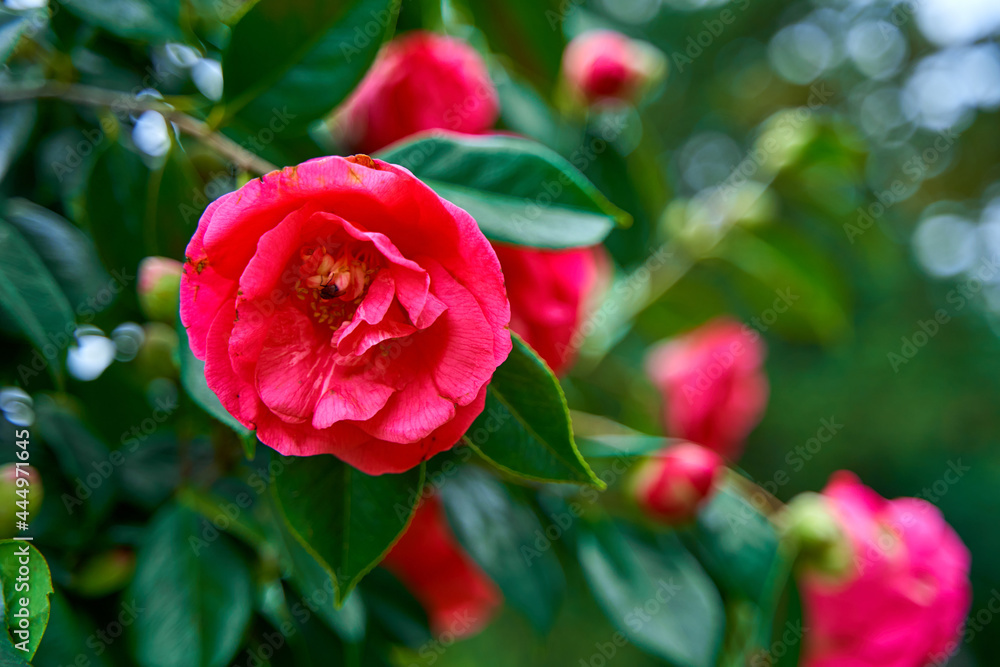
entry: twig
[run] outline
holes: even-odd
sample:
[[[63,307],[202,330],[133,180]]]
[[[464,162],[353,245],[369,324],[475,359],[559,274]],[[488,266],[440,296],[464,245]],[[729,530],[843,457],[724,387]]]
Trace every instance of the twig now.
[[[182,112],[162,101],[154,98],[138,98],[129,93],[109,90],[84,85],[47,82],[38,86],[15,88],[0,88],[0,102],[12,102],[42,98],[57,99],[73,103],[99,107],[107,107],[115,110],[140,111],[152,110],[160,113],[185,133],[198,139],[243,169],[262,175],[278,169],[275,165],[249,151],[227,137],[212,130],[206,123]]]

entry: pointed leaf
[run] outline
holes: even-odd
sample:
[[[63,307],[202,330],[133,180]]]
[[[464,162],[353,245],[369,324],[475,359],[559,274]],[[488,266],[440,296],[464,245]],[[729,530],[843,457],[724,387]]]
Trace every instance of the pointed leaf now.
[[[392,146],[379,152],[375,157],[407,168],[444,198],[467,211],[476,220],[484,234],[492,240],[531,247],[562,248],[584,247],[600,243],[617,224],[628,224],[631,216],[616,207],[569,162],[556,153],[533,141],[511,136],[471,136],[435,131]]]
[[[273,487],[276,502],[291,534],[320,565],[333,577],[339,605],[343,602],[360,579],[379,563],[409,524],[423,485],[425,464],[404,473],[371,476],[361,472],[330,455],[318,455],[307,457],[281,457],[282,472],[275,476]]]
[[[0,541],[0,580],[3,590],[4,624],[5,633],[0,643],[13,645],[17,654],[29,661],[34,655],[43,637],[50,615],[50,600],[53,590],[48,564],[40,552],[28,542],[13,539]],[[25,579],[23,567],[28,570]],[[27,585],[19,589],[18,583]],[[26,620],[27,626],[21,624],[22,620]],[[25,606],[21,604],[25,600],[29,603]],[[27,632],[19,636],[18,631]]]
[[[556,378],[542,360],[515,334],[512,352],[496,372],[488,388],[484,412],[474,421],[463,440],[484,458],[505,472],[534,481],[579,483],[604,488],[605,484],[597,478],[578,450],[574,439],[564,395]]]

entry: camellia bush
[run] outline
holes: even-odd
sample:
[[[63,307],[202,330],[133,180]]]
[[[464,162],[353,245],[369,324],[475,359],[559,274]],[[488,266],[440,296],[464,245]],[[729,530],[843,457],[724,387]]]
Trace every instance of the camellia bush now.
[[[7,0],[0,14],[0,532],[1,664],[46,667],[486,666],[906,667],[991,665],[1000,634],[991,626],[1000,578],[992,516],[996,507],[1000,205],[996,183],[1000,17],[945,20],[937,3],[450,0]]]

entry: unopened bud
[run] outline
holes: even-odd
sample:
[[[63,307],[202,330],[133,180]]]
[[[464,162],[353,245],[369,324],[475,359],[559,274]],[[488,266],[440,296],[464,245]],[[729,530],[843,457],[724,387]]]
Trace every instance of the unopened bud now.
[[[723,460],[718,454],[704,447],[691,443],[684,443],[672,447],[644,462],[637,471],[632,480],[632,494],[642,511],[658,521],[671,524],[685,522],[693,519],[700,505],[712,495],[717,480],[723,468]]]
[[[169,324],[176,321],[179,299],[180,281],[184,266],[179,262],[168,258],[152,256],[144,258],[139,264],[138,275],[138,293],[140,305],[147,318]]]
[[[135,566],[135,553],[128,548],[116,548],[98,554],[85,561],[74,576],[73,587],[76,593],[89,597],[102,597],[121,589],[131,580]]]
[[[834,577],[842,576],[850,570],[852,562],[851,542],[827,499],[821,495],[807,492],[794,497],[777,519],[783,535],[797,551],[799,563],[804,567]]]
[[[7,538],[25,534],[40,508],[43,495],[43,489],[40,476],[35,468],[23,465],[19,468],[15,462],[0,467],[0,537]]]

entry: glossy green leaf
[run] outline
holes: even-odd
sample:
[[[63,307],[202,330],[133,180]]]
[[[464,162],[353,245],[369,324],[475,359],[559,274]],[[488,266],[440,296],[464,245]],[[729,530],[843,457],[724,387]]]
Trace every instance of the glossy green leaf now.
[[[336,606],[336,586],[332,576],[325,567],[310,554],[299,540],[293,537],[287,529],[287,524],[281,521],[282,535],[290,570],[290,580],[296,591],[316,609],[316,613],[346,642],[353,643],[361,642],[365,638],[366,611],[360,595],[356,592],[348,595],[341,607]]]
[[[181,0],[62,0],[61,4],[85,21],[96,25],[122,38],[142,40],[157,43],[183,38],[179,26]]]
[[[617,224],[628,224],[630,216],[616,207],[568,161],[540,144],[521,138],[506,136],[469,136],[438,132],[432,132],[381,151],[375,157],[407,168],[444,198],[464,209],[476,220],[484,234],[492,240],[518,245],[551,248],[584,247],[600,243]]]
[[[514,345],[509,357],[496,371],[487,391],[485,409],[475,420],[462,440],[484,458],[507,473],[533,481],[590,484],[602,489],[606,486],[595,475],[578,450],[574,439],[564,394],[552,371],[518,336],[512,335]]]
[[[95,158],[87,179],[83,202],[87,228],[97,247],[104,265],[113,270],[133,271],[143,257],[153,254],[149,239],[143,238],[146,221],[149,171],[139,155],[117,142],[111,142]]]
[[[51,577],[48,565],[44,557],[30,542],[11,539],[0,541],[0,582],[3,588],[4,622],[5,634],[0,643],[13,645],[23,658],[30,660],[35,653],[42,639],[49,620],[50,608],[50,597],[53,592]]]
[[[699,513],[693,533],[698,558],[717,581],[732,592],[758,602],[768,594],[772,571],[778,557],[778,537],[770,522],[756,510],[750,500],[744,497],[731,484],[719,489],[712,499]]]
[[[625,535],[613,524],[608,522],[593,526],[582,526],[578,541],[578,558],[591,589],[606,615],[632,643],[678,667],[713,667],[722,643],[725,617],[722,601],[712,581],[673,534],[662,536],[657,543]]]
[[[538,550],[538,536],[544,529],[535,514],[525,503],[515,500],[503,485],[483,470],[466,465],[458,475],[442,487],[441,492],[451,525],[460,543],[486,573],[500,588],[507,604],[525,616],[540,635],[546,634],[552,627],[564,593],[565,581],[559,561],[552,549]]]
[[[43,207],[24,199],[14,198],[6,203],[4,215],[7,221],[17,228],[38,254],[78,313],[90,317],[105,306],[108,300],[91,298],[106,289],[110,294],[113,287],[112,280],[99,261],[93,242],[85,233],[61,216]],[[134,278],[134,273],[128,277]]]
[[[226,116],[237,114],[256,131],[277,134],[286,131],[300,131],[313,121],[326,115],[344,99],[362,78],[384,40],[394,29],[399,3],[393,0],[331,0],[315,3],[310,0],[259,0],[234,27],[232,40],[224,59]],[[263,137],[258,137],[260,143],[271,143]]]
[[[34,127],[37,114],[37,102],[24,102],[23,103],[7,105],[0,107],[0,127],[4,127],[4,132],[0,134],[0,182],[4,179],[10,167],[24,149]],[[0,24],[0,32],[4,29]]]
[[[379,563],[409,524],[421,492],[424,476],[424,464],[402,474],[367,475],[328,454],[306,457],[281,457],[283,471],[274,477],[273,492],[280,512],[291,534],[334,580],[338,604],[342,603],[361,578]]]
[[[74,314],[69,303],[47,267],[16,228],[0,219],[0,310],[31,342],[47,361],[47,367],[55,378],[61,377],[63,355],[72,339],[75,328]]]
[[[189,347],[186,331],[178,319],[179,353],[181,384],[193,401],[207,413],[233,430],[239,436],[247,458],[252,460],[255,456],[257,439],[255,433],[241,424],[223,405],[215,393],[208,387],[204,372],[205,362],[196,358]]]
[[[143,667],[221,667],[228,664],[238,650],[250,621],[253,605],[253,584],[251,572],[242,555],[217,531],[204,530],[205,521],[190,509],[169,505],[153,519],[143,544],[138,553],[135,576],[130,593],[125,597],[134,608],[122,610],[131,616],[136,661]]]

